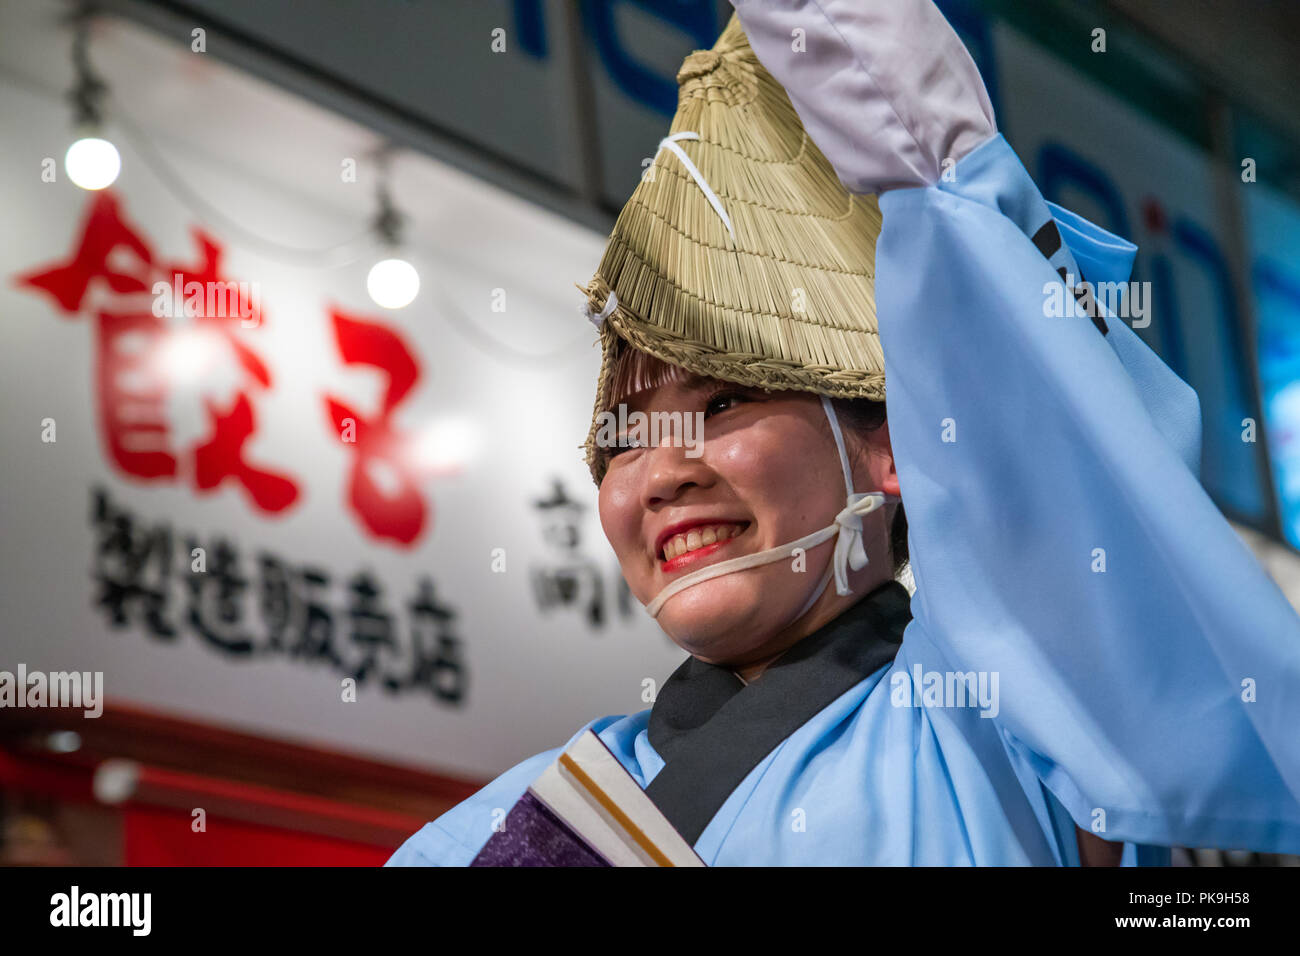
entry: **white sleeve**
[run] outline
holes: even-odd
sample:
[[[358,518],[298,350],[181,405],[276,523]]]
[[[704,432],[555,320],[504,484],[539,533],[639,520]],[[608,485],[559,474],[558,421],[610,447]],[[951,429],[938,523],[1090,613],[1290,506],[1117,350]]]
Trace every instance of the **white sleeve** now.
[[[813,142],[822,150],[846,188],[856,193],[873,193],[895,188],[928,185],[938,181],[946,165],[952,165],[998,131],[984,83],[963,44],[931,0],[731,0],[759,61],[783,85]]]

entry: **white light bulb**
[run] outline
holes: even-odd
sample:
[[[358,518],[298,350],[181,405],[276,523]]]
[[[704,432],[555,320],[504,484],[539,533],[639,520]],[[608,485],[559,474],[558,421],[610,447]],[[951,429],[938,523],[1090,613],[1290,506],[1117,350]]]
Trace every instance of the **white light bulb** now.
[[[414,300],[419,290],[419,278],[417,270],[408,262],[402,259],[387,259],[377,262],[371,269],[367,278],[367,291],[375,303],[384,308],[397,309],[404,307]]]
[[[121,167],[119,152],[111,142],[97,137],[84,137],[74,142],[69,148],[65,156],[65,171],[74,184],[86,190],[100,190],[112,184],[118,177]]]
[[[96,798],[101,802],[109,804],[118,804],[127,800],[135,793],[140,777],[140,765],[132,761],[119,758],[111,758],[100,764],[95,770],[92,780],[92,790]]]
[[[80,735],[74,731],[54,731],[49,734],[46,739],[47,748],[51,751],[57,753],[71,753],[80,749],[82,742]]]

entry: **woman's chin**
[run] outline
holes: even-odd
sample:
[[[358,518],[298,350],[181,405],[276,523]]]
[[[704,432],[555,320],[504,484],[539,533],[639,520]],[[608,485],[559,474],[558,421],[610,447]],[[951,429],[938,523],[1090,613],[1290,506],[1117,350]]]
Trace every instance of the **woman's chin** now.
[[[752,575],[739,574],[709,581],[703,582],[676,595],[665,604],[657,619],[661,627],[675,643],[693,655],[708,660],[741,650],[734,645],[761,640],[763,635],[757,633],[757,616],[760,609],[771,604],[771,594],[765,596],[759,582],[745,579]]]

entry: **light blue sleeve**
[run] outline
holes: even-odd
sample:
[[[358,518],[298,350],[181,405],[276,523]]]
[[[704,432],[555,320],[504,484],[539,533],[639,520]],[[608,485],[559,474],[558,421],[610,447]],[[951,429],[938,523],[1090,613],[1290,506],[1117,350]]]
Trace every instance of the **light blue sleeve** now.
[[[468,866],[494,832],[492,826],[506,815],[528,787],[559,754],[589,728],[599,734],[624,717],[606,716],[584,725],[562,746],[531,756],[500,775],[473,795],[422,828],[404,842],[394,853],[384,866]]]
[[[910,528],[914,622],[959,670],[997,673],[1000,689],[998,728],[1008,752],[1031,768],[1080,826],[1122,843],[1300,851],[1300,619],[1203,491],[1194,473],[1199,455],[1199,416],[1195,396],[1118,317],[1104,317],[1107,335],[1088,316],[1051,314],[1062,290],[1057,268],[1092,281],[1126,281],[1134,247],[1077,216],[1048,208],[1009,145],[997,134],[955,165],[953,181],[882,194],[884,226],[877,248],[876,294],[886,371],[891,437]],[[1067,247],[1052,251],[1052,232],[1062,235]]]
[[[1062,864],[1066,866],[1076,867],[1081,866],[1075,824],[1068,812],[1051,792],[1043,787],[1044,795]],[[1171,853],[1168,847],[1123,842],[1120,867],[1171,866]]]

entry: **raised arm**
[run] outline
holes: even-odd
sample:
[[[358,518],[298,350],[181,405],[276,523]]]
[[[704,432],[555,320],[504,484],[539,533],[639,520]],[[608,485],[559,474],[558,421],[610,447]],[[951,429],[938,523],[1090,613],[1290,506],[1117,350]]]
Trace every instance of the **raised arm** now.
[[[1044,200],[1014,152],[996,131],[983,86],[955,35],[929,0],[742,0],[736,10],[760,60],[784,85],[810,133],[850,190],[881,193],[883,228],[877,247],[876,290],[892,443],[909,524],[909,547],[917,590],[907,639],[951,671],[998,673],[1002,700],[995,720],[1006,750],[1056,795],[1077,825],[1107,841],[1300,852],[1300,620],[1199,485],[1200,421],[1197,398],[1121,319],[1090,300],[1083,281],[1128,283],[1135,246]]]
[[[809,135],[826,156],[847,188],[857,193],[876,193],[895,188],[928,185],[938,181],[943,171],[997,133],[992,107],[977,69],[964,46],[931,0],[732,0],[741,23],[760,62],[783,84]]]

